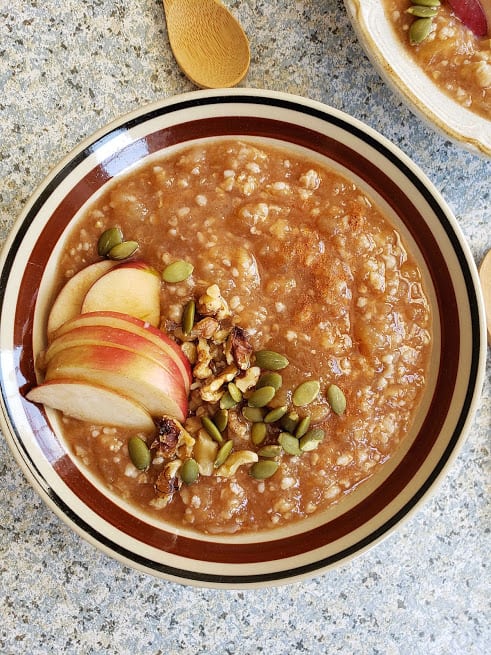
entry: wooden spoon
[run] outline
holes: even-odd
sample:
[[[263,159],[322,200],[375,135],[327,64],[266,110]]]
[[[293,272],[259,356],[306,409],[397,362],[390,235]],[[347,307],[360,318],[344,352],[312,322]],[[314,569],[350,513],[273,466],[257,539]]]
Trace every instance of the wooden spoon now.
[[[217,0],[163,0],[169,39],[174,56],[180,68],[193,83],[202,88],[210,88],[231,87],[237,85],[246,75],[250,62],[250,50],[248,40],[242,28],[230,12]]]
[[[491,346],[491,250],[487,252],[487,253],[481,263],[479,272],[484,299],[487,323],[488,342]]]

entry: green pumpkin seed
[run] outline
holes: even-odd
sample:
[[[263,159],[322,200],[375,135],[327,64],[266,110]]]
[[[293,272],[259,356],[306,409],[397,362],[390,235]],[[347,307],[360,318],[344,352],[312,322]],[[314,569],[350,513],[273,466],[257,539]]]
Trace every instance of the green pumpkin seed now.
[[[321,440],[315,438],[308,433],[302,437],[299,442],[300,448],[303,452],[309,452],[315,450],[318,446]]]
[[[189,335],[193,329],[196,309],[195,301],[191,298],[186,304],[183,311],[182,322],[182,330],[185,335]]]
[[[179,470],[180,477],[185,484],[189,485],[195,482],[199,475],[199,468],[197,462],[193,458],[189,458],[184,461]]]
[[[270,372],[261,376],[255,388],[259,388],[267,386],[272,386],[277,392],[281,387],[283,382],[282,377],[279,373],[275,372]]]
[[[429,34],[431,30],[432,22],[432,18],[417,18],[411,25],[409,29],[409,39],[411,45],[417,45],[426,39]]]
[[[168,283],[176,283],[181,282],[185,280],[192,274],[194,267],[191,263],[183,260],[177,260],[168,265],[164,270],[162,274],[163,280]]]
[[[299,385],[295,390],[293,394],[292,400],[294,405],[300,407],[304,406],[312,402],[317,396],[320,390],[320,385],[319,381],[315,380],[307,380]]]
[[[335,384],[331,384],[327,390],[327,397],[329,404],[334,412],[339,415],[343,414],[346,408],[346,399],[344,394],[342,390]]]
[[[275,395],[276,391],[274,387],[267,386],[254,390],[248,399],[248,407],[264,407],[272,400]]]
[[[424,18],[431,18],[437,15],[438,9],[431,7],[413,5],[406,10],[406,13],[417,17]]]
[[[262,350],[255,353],[256,365],[263,369],[274,371],[280,370],[286,367],[289,363],[288,359],[284,356],[274,351],[266,350]]]
[[[440,0],[414,0],[414,5],[429,7],[439,7],[442,5],[441,4]]]
[[[254,463],[251,467],[249,472],[252,477],[258,480],[266,479],[271,477],[275,474],[279,467],[279,463],[273,460],[263,460]]]
[[[257,422],[253,424],[251,430],[251,440],[254,445],[258,445],[262,443],[266,437],[267,433],[267,425],[263,422]]]
[[[299,422],[299,416],[295,411],[291,411],[282,418],[280,423],[282,428],[287,432],[294,434]]]
[[[227,410],[236,407],[237,403],[231,396],[228,390],[222,396],[219,403],[220,409]]]
[[[210,417],[206,416],[202,416],[201,419],[202,424],[207,433],[219,444],[222,445],[224,441],[223,437],[220,431],[213,421],[212,421]]]
[[[236,403],[241,402],[242,398],[242,393],[241,391],[234,382],[230,382],[227,387],[229,393],[231,397]]]
[[[287,406],[282,406],[271,409],[265,416],[263,421],[266,423],[272,423],[277,421],[281,419],[286,413],[288,409]]]
[[[214,464],[214,468],[218,468],[226,461],[233,449],[233,440],[228,440],[221,446],[218,452]]]
[[[316,449],[321,441],[324,439],[325,434],[324,430],[319,428],[315,428],[308,431],[305,435],[301,437],[299,441],[300,449],[304,452],[308,452]]]
[[[220,409],[214,414],[213,421],[221,433],[226,429],[228,422],[228,411],[225,409]]]
[[[299,445],[299,441],[296,437],[289,433],[285,432],[281,432],[278,438],[278,442],[281,446],[285,452],[291,455],[300,455],[301,451]]]
[[[151,453],[145,441],[139,437],[135,436],[128,439],[128,450],[131,461],[136,468],[140,470],[146,470],[150,466],[151,460]]]
[[[261,457],[270,458],[275,458],[280,456],[283,448],[279,445],[266,445],[259,450],[257,454]]]
[[[296,428],[294,434],[297,438],[300,438],[306,434],[309,428],[311,420],[311,416],[306,416],[301,419]]]
[[[246,406],[242,408],[242,413],[245,418],[253,423],[259,422],[263,422],[264,417],[264,413],[263,408]]]
[[[138,250],[139,244],[135,241],[124,241],[120,243],[115,245],[111,248],[107,254],[107,256],[109,259],[121,261],[130,257]]]
[[[123,242],[123,235],[122,230],[118,227],[114,227],[106,230],[102,233],[98,240],[97,249],[99,255],[105,257],[113,247]]]

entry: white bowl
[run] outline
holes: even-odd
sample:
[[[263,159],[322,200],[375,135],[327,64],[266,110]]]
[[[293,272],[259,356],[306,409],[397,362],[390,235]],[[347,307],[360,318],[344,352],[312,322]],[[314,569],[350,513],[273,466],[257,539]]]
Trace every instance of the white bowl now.
[[[26,476],[45,502],[73,529],[104,552],[140,570],[178,582],[213,587],[246,587],[282,583],[317,574],[362,552],[396,528],[435,487],[462,444],[478,400],[483,379],[486,350],[485,318],[475,265],[457,223],[442,198],[421,171],[391,143],[360,122],[322,104],[289,95],[257,90],[235,90],[194,92],[147,106],[118,120],[86,140],[51,173],[33,195],[12,230],[1,255],[0,326],[1,422],[10,447]],[[119,501],[77,463],[44,411],[24,399],[25,390],[36,383],[33,362],[33,329],[44,315],[61,236],[78,212],[112,177],[121,175],[156,152],[200,138],[223,135],[272,139],[284,148],[301,146],[353,178],[387,209],[407,238],[427,280],[434,316],[434,341],[432,370],[416,424],[405,445],[389,465],[330,510],[285,528],[240,536],[200,536],[142,516]]]
[[[444,93],[407,53],[403,45],[397,37],[384,9],[384,3],[379,0],[344,0],[347,11],[358,37],[368,56],[384,80],[398,93],[413,112],[454,142],[475,153],[491,157],[491,118],[487,119],[472,112]]]

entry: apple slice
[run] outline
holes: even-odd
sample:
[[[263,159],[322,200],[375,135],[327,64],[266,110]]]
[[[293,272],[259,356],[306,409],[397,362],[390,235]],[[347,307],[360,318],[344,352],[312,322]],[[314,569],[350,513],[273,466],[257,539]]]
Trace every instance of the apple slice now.
[[[26,396],[28,400],[59,410],[68,416],[97,425],[114,426],[150,432],[156,427],[150,415],[144,407],[129,398],[108,389],[86,382],[59,379],[43,383],[33,389]]]
[[[83,301],[88,291],[95,281],[117,265],[117,262],[106,260],[102,260],[88,266],[77,273],[67,281],[58,294],[50,311],[48,318],[47,332],[48,336],[65,322],[76,315],[80,314]]]
[[[121,329],[138,335],[144,337],[150,341],[156,346],[173,357],[182,374],[186,389],[188,390],[192,382],[192,372],[190,362],[177,344],[162,331],[137,318],[123,313],[104,311],[99,311],[80,315],[62,325],[52,337],[57,338],[71,330],[79,327],[88,326],[106,326]]]
[[[146,408],[151,416],[157,417],[167,414],[183,422],[187,414],[187,393],[180,374],[173,374],[167,369],[153,361],[136,353],[111,346],[97,346],[76,346],[64,349],[52,358],[46,370],[45,380],[68,380],[91,383],[127,397]]]
[[[447,0],[454,13],[477,37],[485,37],[491,30],[491,8],[485,9],[486,2],[480,2],[480,0]],[[488,5],[490,0],[486,0]]]
[[[87,292],[82,304],[81,313],[85,313],[104,310],[126,313],[148,322],[155,327],[160,323],[160,291],[161,283],[159,273],[143,261],[133,261],[120,264],[96,280]]]
[[[176,379],[181,378],[184,384],[180,370],[172,356],[155,345],[151,341],[140,335],[110,326],[87,325],[87,326],[73,328],[55,338],[49,346],[43,356],[44,369],[49,367],[51,359],[68,348],[79,346],[108,346],[133,352],[145,357],[163,367]]]

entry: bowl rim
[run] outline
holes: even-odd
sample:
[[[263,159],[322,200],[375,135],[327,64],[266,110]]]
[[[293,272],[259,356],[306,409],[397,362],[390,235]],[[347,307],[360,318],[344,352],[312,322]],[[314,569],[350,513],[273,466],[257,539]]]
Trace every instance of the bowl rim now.
[[[274,573],[221,575],[191,572],[167,566],[150,566],[145,559],[122,547],[116,552],[110,540],[77,517],[73,507],[67,505],[43,476],[35,462],[28,459],[25,446],[16,434],[4,396],[5,392],[3,379],[2,386],[0,422],[12,452],[28,480],[50,508],[77,533],[105,553],[136,569],[177,582],[199,586],[234,588],[241,588],[288,583],[325,571],[360,554],[383,539],[411,515],[434,490],[457,455],[464,440],[476,409],[483,381],[486,350],[485,321],[476,268],[470,252],[456,220],[434,187],[415,164],[394,145],[371,128],[341,112],[316,101],[289,94],[253,89],[229,89],[209,91],[196,91],[154,102],[118,118],[85,139],[58,164],[33,193],[11,231],[0,256],[0,270],[2,278],[8,278],[9,259],[15,256],[15,241],[26,232],[25,220],[29,214],[36,211],[43,193],[56,187],[59,176],[66,167],[97,151],[97,146],[111,145],[111,138],[124,134],[128,128],[154,113],[201,107],[210,107],[217,103],[258,103],[263,106],[290,107],[301,113],[305,111],[361,131],[366,138],[387,157],[403,167],[407,174],[426,189],[432,198],[436,198],[451,228],[455,247],[459,248],[467,267],[468,283],[475,293],[473,322],[477,349],[473,356],[473,386],[468,392],[456,437],[445,453],[443,460],[421,487],[416,497],[370,535],[369,539],[361,540],[334,561],[321,561],[317,560]],[[5,304],[3,294],[7,285],[0,285],[0,311]]]
[[[397,95],[401,98],[414,114],[439,133],[465,149],[484,158],[491,157],[491,121],[469,110],[441,90],[411,57],[405,56],[398,59],[390,55],[396,52],[406,53],[385,13],[384,3],[379,0],[344,0],[346,10],[359,40],[368,57],[382,78]],[[424,101],[420,96],[422,89],[425,95]]]

